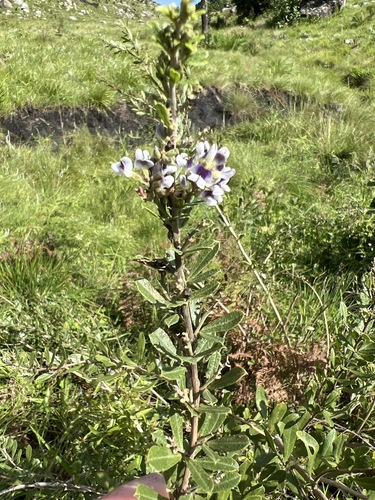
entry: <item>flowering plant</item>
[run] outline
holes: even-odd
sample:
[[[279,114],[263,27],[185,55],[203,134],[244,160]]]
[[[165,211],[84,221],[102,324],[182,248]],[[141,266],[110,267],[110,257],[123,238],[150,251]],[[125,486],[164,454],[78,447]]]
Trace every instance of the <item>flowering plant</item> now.
[[[355,498],[369,498],[358,490],[357,485],[373,487],[373,468],[370,477],[353,477],[355,488],[323,476],[351,471],[358,475],[367,472],[363,467],[354,470],[352,449],[342,452],[346,438],[333,428],[336,396],[329,379],[325,377],[320,388],[313,384],[307,392],[308,400],[305,407],[289,408],[283,401],[269,411],[266,393],[260,386],[256,389],[254,414],[232,406],[230,388],[247,374],[242,367],[230,365],[226,355],[226,334],[237,326],[245,336],[241,312],[230,312],[223,306],[224,314],[211,320],[215,295],[220,286],[216,278],[217,271],[211,264],[219,250],[219,242],[207,238],[199,243],[199,227],[193,221],[193,208],[198,203],[215,207],[222,221],[235,240],[244,260],[250,268],[274,313],[280,329],[286,337],[285,325],[265,284],[219,205],[230,190],[229,183],[236,171],[227,165],[229,149],[200,139],[194,150],[188,115],[188,95],[194,94],[194,85],[190,84],[189,61],[198,54],[199,37],[194,34],[192,23],[198,19],[190,0],[183,0],[179,10],[174,5],[160,8],[169,21],[156,28],[156,40],[162,50],[154,66],[146,64],[146,72],[154,89],[149,101],[144,95],[134,101],[135,107],[145,105],[156,127],[156,141],[151,153],[146,149],[137,149],[133,159],[126,155],[112,165],[112,171],[138,183],[137,192],[143,199],[156,205],[159,217],[168,232],[169,246],[166,257],[139,261],[159,272],[153,283],[144,278],[136,282],[137,289],[158,311],[159,327],[148,336],[153,350],[151,365],[143,369],[141,377],[152,372],[152,387],[156,379],[162,392],[158,397],[164,406],[166,417],[162,428],[157,431],[146,458],[146,472],[164,473],[170,492],[170,498],[187,500],[213,498],[220,500],[238,499],[259,499],[275,495],[279,486],[292,498],[329,500],[324,491],[332,487]],[[144,61],[130,33],[126,32],[124,49],[139,63]],[[136,497],[143,499],[159,499],[158,495],[144,484],[137,488]],[[321,409],[318,402],[324,386],[332,389]],[[374,402],[355,435],[357,437],[375,406]],[[186,224],[189,220],[194,229],[186,234]],[[358,448],[358,464],[362,459],[362,448]],[[327,425],[327,432],[322,431],[322,421]],[[143,340],[139,345],[144,352],[146,346]]]
[[[205,140],[198,142],[192,151],[193,139],[190,132],[187,95],[193,93],[193,86],[189,81],[189,60],[196,53],[201,36],[195,35],[192,25],[199,15],[189,0],[182,0],[179,11],[174,5],[161,9],[170,21],[157,29],[156,39],[162,49],[155,65],[145,72],[156,89],[152,99],[154,106],[148,108],[150,117],[156,122],[156,142],[151,153],[146,149],[136,149],[133,159],[126,155],[112,165],[112,171],[138,183],[137,192],[143,199],[156,205],[160,219],[167,229],[171,247],[166,257],[154,260],[140,259],[142,263],[159,270],[160,277],[157,289],[146,278],[136,282],[137,290],[159,309],[164,326],[149,334],[149,340],[159,354],[155,367],[168,392],[171,409],[165,440],[151,446],[146,462],[149,472],[168,472],[170,490],[173,498],[192,498],[192,492],[199,492],[209,497],[211,493],[225,491],[239,482],[238,464],[234,459],[248,444],[248,438],[240,434],[232,443],[230,475],[219,455],[221,426],[225,421],[230,408],[220,403],[213,392],[235,383],[245,375],[245,371],[237,366],[228,371],[222,359],[225,349],[225,337],[227,332],[241,321],[242,313],[231,312],[209,323],[210,307],[202,299],[209,303],[220,285],[215,280],[215,270],[209,268],[219,249],[219,244],[215,241],[193,246],[191,234],[184,235],[183,229],[197,203],[215,207],[223,201],[223,196],[230,191],[229,182],[236,171],[226,164],[230,154],[227,147],[220,147]],[[125,37],[127,53],[141,60],[137,53],[137,43],[127,31]],[[206,473],[202,460],[209,460],[213,478]],[[220,415],[219,419],[211,420],[214,414]],[[224,368],[227,372],[219,379]],[[211,467],[216,460],[222,462]],[[149,106],[146,98],[143,105]]]
[[[141,185],[138,192],[149,201],[156,201],[163,197],[173,197],[188,203],[193,197],[204,200],[207,205],[212,206],[222,202],[224,193],[231,191],[227,183],[235,173],[234,169],[227,167],[225,163],[229,156],[229,150],[225,147],[218,149],[216,143],[211,146],[205,141],[197,144],[196,153],[189,158],[186,153],[172,155],[168,154],[162,154],[156,146],[152,157],[147,150],[137,149],[135,153],[134,170],[132,160],[128,157],[124,157],[118,162],[111,165],[114,172],[139,181]]]

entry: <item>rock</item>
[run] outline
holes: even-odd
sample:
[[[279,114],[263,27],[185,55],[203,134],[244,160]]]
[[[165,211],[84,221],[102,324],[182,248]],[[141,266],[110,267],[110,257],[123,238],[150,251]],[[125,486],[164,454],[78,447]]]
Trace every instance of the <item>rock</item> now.
[[[306,3],[300,7],[300,12],[301,16],[310,17],[325,18],[329,17],[338,10],[342,10],[346,4],[346,0],[310,0]]]
[[[34,17],[40,18],[42,16],[42,12],[40,10],[36,10],[34,14],[36,16]]]
[[[12,8],[12,5],[9,0],[1,0],[0,3],[0,7],[3,8],[8,8],[6,9]]]
[[[77,18],[74,16],[69,16],[69,19],[73,21],[77,21]]]
[[[22,0],[0,0],[0,8],[9,9],[16,8],[21,10],[26,13],[29,13],[30,11],[28,4]]]

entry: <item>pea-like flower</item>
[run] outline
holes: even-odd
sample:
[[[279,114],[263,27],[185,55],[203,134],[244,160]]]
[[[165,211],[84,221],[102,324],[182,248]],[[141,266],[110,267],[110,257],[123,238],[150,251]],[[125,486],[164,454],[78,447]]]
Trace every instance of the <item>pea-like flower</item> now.
[[[172,165],[166,166],[159,162],[157,162],[150,171],[150,183],[151,191],[156,191],[156,192],[165,194],[167,190],[171,188],[175,182],[175,178],[174,175],[177,171],[177,167]]]
[[[133,166],[132,160],[128,157],[122,157],[120,161],[111,165],[112,170],[117,174],[122,174],[129,178],[130,177],[132,176],[132,172]]]
[[[201,198],[207,205],[212,206],[222,202],[224,193],[230,191],[228,184],[231,177],[235,174],[235,170],[228,167],[225,164],[229,156],[229,150],[225,146],[219,149],[215,143],[211,147],[206,140],[197,144],[195,155],[189,158],[186,153],[162,156],[155,147],[153,159],[147,150],[136,149],[134,167],[136,171],[133,171],[133,163],[130,158],[124,157],[117,163],[112,164],[112,168],[115,173],[124,175],[139,180],[147,189],[142,189],[143,197],[147,197],[148,200],[157,202],[159,198],[172,195],[183,199],[187,202],[193,197]]]
[[[229,193],[230,189],[227,184],[231,177],[235,174],[235,170],[226,166],[225,163],[230,154],[228,148],[224,147],[218,149],[216,143],[211,146],[205,141],[199,143],[196,148],[197,154],[186,162],[187,180],[195,184],[201,191],[199,196],[204,199],[207,205],[215,205],[222,202],[222,197],[225,191]]]
[[[135,158],[134,166],[139,172],[146,171],[153,167],[154,163],[151,159],[149,152],[145,150],[137,149],[135,153]],[[133,164],[132,160],[128,157],[123,157],[119,162],[112,164],[112,169],[115,173],[124,175],[129,178],[133,176]]]

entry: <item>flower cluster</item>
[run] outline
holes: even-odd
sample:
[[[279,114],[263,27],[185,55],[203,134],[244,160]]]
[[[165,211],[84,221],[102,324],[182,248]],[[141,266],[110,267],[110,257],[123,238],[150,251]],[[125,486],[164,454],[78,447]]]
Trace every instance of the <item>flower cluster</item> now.
[[[141,192],[146,194],[147,198],[151,200],[173,194],[178,197],[188,199],[194,196],[201,198],[208,205],[212,206],[222,202],[224,193],[231,191],[227,183],[235,173],[234,169],[229,168],[225,164],[229,156],[229,150],[225,146],[219,149],[215,143],[211,146],[205,141],[199,143],[196,148],[196,153],[190,158],[184,153],[163,159],[156,148],[152,159],[148,151],[136,150],[134,165],[130,157],[123,157],[119,162],[112,164],[112,168],[115,173],[124,175],[129,178],[131,177],[141,182],[145,188],[141,187]]]

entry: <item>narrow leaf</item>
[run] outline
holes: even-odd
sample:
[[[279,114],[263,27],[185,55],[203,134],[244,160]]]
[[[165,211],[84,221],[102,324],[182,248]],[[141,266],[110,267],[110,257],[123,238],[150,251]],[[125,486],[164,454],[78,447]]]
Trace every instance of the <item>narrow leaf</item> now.
[[[324,458],[333,454],[333,444],[335,439],[337,435],[336,429],[332,429],[326,436],[324,440],[320,455]]]
[[[112,367],[117,365],[108,358],[108,357],[98,354],[95,357],[96,360],[101,363],[105,366],[108,367]]]
[[[143,332],[140,332],[138,339],[137,346],[137,356],[139,360],[142,360],[144,356],[145,348],[145,336]]]
[[[167,317],[164,321],[167,326],[170,327],[178,323],[180,319],[179,315],[178,314],[174,314],[172,315]]]
[[[256,406],[262,417],[265,418],[267,417],[267,398],[264,390],[263,387],[259,386],[256,389],[256,397],[255,395],[256,402]]]
[[[226,314],[222,317],[218,318],[207,325],[203,329],[202,327],[201,333],[212,334],[229,331],[238,325],[241,321],[243,317],[243,313],[238,311],[234,311]]]
[[[308,457],[307,468],[308,472],[312,471],[314,466],[315,458],[319,450],[319,443],[310,435],[304,431],[297,431],[296,434],[297,438],[301,440],[304,444],[307,452]]]
[[[215,376],[218,372],[220,366],[221,360],[221,352],[222,351],[218,350],[217,351],[213,353],[209,356],[206,370],[205,375],[206,380],[208,380]]]
[[[275,431],[275,424],[280,422],[284,417],[287,411],[287,406],[285,402],[280,402],[282,403],[277,404],[272,411],[271,415],[270,415],[268,423],[271,434]]]
[[[292,454],[295,444],[297,438],[296,433],[298,430],[298,423],[290,427],[285,428],[282,436],[284,448],[283,456],[285,461],[289,459]]]
[[[203,405],[203,404],[199,406],[198,411],[202,413],[221,414],[227,414],[230,412],[230,408],[229,407],[219,406],[213,406]]]
[[[193,284],[194,283],[203,283],[209,279],[211,279],[218,273],[218,269],[210,269],[212,270],[208,270],[203,273],[199,274],[193,278],[189,277],[189,282]]]
[[[210,390],[220,390],[229,386],[235,384],[245,376],[248,374],[242,367],[234,367],[234,368],[225,373],[221,378],[213,382],[210,386]]]
[[[355,482],[359,484],[361,487],[366,488],[366,489],[371,491],[375,491],[375,477],[366,477],[362,476],[358,477],[359,476],[355,477]]]
[[[208,341],[208,345],[210,345],[219,344],[224,345],[224,340],[221,338],[217,336],[208,334],[201,331],[200,336],[201,337]]]
[[[155,108],[161,121],[168,127],[170,126],[170,119],[168,111],[165,105],[160,102],[156,102],[158,103],[155,103]]]
[[[218,439],[211,440],[206,444],[212,449],[221,452],[240,452],[247,448],[250,442],[248,437],[245,435],[227,435],[229,436],[224,436]]]
[[[196,263],[191,270],[190,276],[189,277],[189,281],[191,281],[201,273],[212,261],[218,252],[219,248],[219,243],[215,243],[212,248],[206,251],[201,251],[197,259]]]
[[[214,484],[213,492],[217,493],[222,491],[234,489],[239,483],[241,480],[241,475],[237,473],[232,472],[224,474],[221,478],[219,482]]]
[[[183,440],[183,426],[184,420],[182,416],[177,413],[175,413],[169,418],[172,431],[175,444],[176,444],[181,451],[183,451],[184,447]]]
[[[212,413],[206,413],[204,422],[200,430],[200,435],[203,436],[210,436],[216,432],[222,425],[224,422],[226,418],[226,414]]]
[[[207,457],[200,458],[195,460],[201,466],[206,470],[214,471],[233,472],[237,471],[239,467],[237,461],[232,458],[224,456],[216,455],[214,459]]]
[[[198,300],[205,299],[208,297],[212,297],[216,293],[220,286],[220,284],[214,281],[214,282],[209,283],[205,286],[193,292],[192,299],[194,300]]]
[[[135,283],[137,289],[147,301],[153,304],[159,303],[164,305],[168,305],[168,301],[155,289],[153,287],[147,279],[142,279],[135,282]]]
[[[154,490],[143,484],[142,484],[137,487],[137,488],[135,492],[135,497],[141,500],[162,500],[166,498],[160,495]]]
[[[186,368],[182,366],[169,370],[163,370],[161,373],[161,377],[165,378],[165,379],[173,381],[173,380],[177,381],[182,377],[180,376],[184,376],[186,372]]]
[[[199,466],[197,462],[193,460],[188,460],[188,467],[191,472],[192,477],[198,488],[202,490],[206,493],[210,493],[214,487],[213,482],[209,475],[207,474],[201,466]]]
[[[150,468],[155,472],[162,472],[168,470],[181,461],[181,454],[175,454],[168,448],[160,446],[152,446],[149,451],[147,457],[147,463]]]
[[[25,451],[26,458],[29,462],[32,458],[32,446],[29,444],[28,444]]]
[[[173,358],[177,358],[177,353],[176,348],[171,340],[167,334],[163,329],[159,328],[149,335],[151,342],[158,351],[163,353]]]

